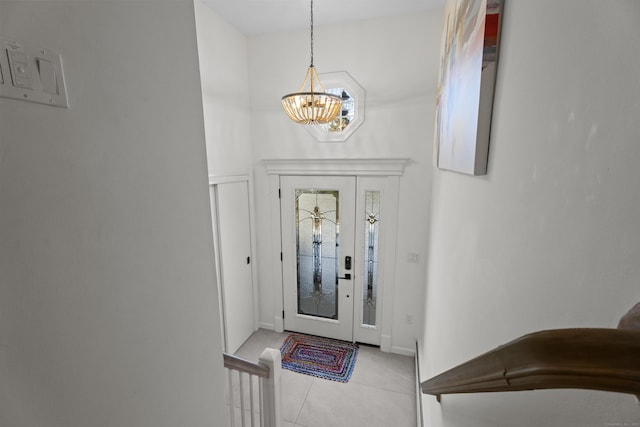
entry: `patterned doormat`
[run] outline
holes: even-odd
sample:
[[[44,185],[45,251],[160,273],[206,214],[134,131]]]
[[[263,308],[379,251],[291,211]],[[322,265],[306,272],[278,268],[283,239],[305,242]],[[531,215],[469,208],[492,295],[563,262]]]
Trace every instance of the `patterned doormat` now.
[[[282,368],[317,377],[347,383],[350,378],[354,368],[358,351],[358,345],[348,342],[300,334],[290,334],[284,341],[281,347],[282,361]]]

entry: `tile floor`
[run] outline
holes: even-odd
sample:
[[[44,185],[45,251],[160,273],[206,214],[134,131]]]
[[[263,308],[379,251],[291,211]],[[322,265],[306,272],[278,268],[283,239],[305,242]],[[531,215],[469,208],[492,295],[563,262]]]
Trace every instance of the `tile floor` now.
[[[314,377],[282,369],[282,403],[283,427],[331,427],[335,426],[368,427],[416,427],[415,377],[414,358],[381,352],[378,348],[361,345],[352,377],[348,383],[341,383]],[[248,360],[256,361],[265,347],[279,349],[287,334],[260,329],[253,334],[235,354]]]

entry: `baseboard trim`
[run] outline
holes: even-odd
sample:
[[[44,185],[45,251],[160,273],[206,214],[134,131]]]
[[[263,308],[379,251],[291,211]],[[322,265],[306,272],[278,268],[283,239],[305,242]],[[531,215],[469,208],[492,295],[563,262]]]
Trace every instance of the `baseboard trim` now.
[[[392,346],[391,344],[392,340],[390,335],[386,335],[382,334],[381,337],[381,341],[380,345],[381,351],[386,352],[392,352]]]
[[[394,347],[391,347],[391,353],[402,355],[406,356],[415,357],[415,349],[408,348],[396,346],[392,346]]]
[[[275,316],[274,321],[273,330],[277,332],[283,332],[284,330],[284,318],[280,316]]]
[[[274,330],[274,326],[272,323],[260,322],[259,323],[259,328],[262,329],[270,330]]]
[[[420,342],[416,341],[415,358],[414,357],[415,364],[415,383],[416,391],[415,389],[416,401],[416,411],[417,427],[424,427],[424,417],[422,401],[422,395],[420,377],[421,379],[420,370],[420,358],[419,343]]]

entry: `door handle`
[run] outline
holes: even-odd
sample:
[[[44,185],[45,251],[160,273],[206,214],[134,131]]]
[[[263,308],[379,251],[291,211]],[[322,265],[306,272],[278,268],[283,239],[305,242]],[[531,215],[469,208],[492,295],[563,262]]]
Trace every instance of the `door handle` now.
[[[351,275],[350,273],[346,273],[343,277],[338,277],[338,279],[351,280]]]

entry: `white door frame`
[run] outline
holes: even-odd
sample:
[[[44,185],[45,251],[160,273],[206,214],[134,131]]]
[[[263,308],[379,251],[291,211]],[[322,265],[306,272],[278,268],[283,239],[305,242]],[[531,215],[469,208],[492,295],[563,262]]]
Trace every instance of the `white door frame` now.
[[[395,229],[397,227],[399,180],[409,159],[389,158],[383,159],[301,159],[263,160],[270,180],[271,220],[272,267],[274,288],[274,329],[278,332],[284,332],[283,276],[281,254],[282,252],[279,191],[280,187],[280,176],[290,175],[367,176],[387,177],[389,189],[396,191],[388,191],[388,197],[394,198],[389,205],[393,207],[386,214],[385,224],[389,224],[390,228],[387,233],[387,241],[383,249],[385,258],[384,281],[381,312],[381,351],[391,352],[393,317],[393,303],[395,290],[394,277],[395,279],[396,249],[397,243]]]

